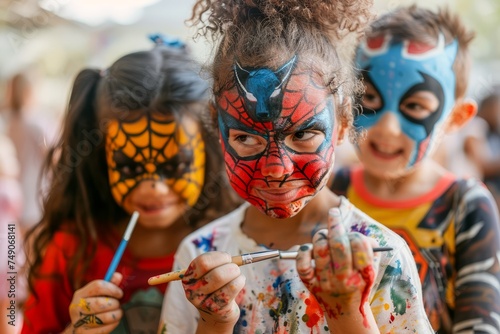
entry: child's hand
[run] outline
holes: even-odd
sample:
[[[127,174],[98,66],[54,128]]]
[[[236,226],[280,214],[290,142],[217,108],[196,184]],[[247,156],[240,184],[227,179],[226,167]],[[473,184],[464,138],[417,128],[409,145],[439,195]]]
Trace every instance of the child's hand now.
[[[329,213],[328,230],[323,229],[317,232],[313,238],[312,253],[311,247],[306,245],[301,247],[297,259],[297,269],[300,277],[306,286],[316,298],[330,321],[340,322],[343,315],[354,319],[359,318],[366,328],[370,324],[373,317],[370,311],[368,297],[375,280],[373,245],[373,240],[359,233],[347,233],[341,219],[338,208],[332,208]]]
[[[119,273],[114,273],[110,283],[103,280],[94,280],[75,292],[71,303],[69,309],[72,325],[72,333],[83,333],[87,334],[98,333],[109,333],[118,325],[122,315],[122,311],[118,300],[123,296],[123,292],[118,286],[123,276]]]
[[[231,257],[228,253],[214,251],[203,254],[194,259],[189,266],[182,280],[183,285],[187,299],[199,310],[201,317],[198,326],[198,331],[201,327],[214,330],[217,327],[232,333],[232,328],[239,318],[240,313],[239,308],[235,301],[236,297],[245,284],[245,277],[241,274],[240,269],[237,265],[231,262]]]

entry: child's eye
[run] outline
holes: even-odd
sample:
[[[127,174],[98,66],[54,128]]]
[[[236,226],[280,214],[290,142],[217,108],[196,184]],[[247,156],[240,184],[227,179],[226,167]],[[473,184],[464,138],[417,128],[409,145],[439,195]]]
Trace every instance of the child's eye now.
[[[242,144],[247,145],[254,145],[258,143],[258,140],[248,135],[238,135],[236,136],[235,136],[234,140]]]
[[[128,166],[124,166],[120,168],[118,168],[118,169],[123,176],[127,176],[131,175],[131,171],[132,171],[130,167]]]
[[[316,135],[316,133],[311,131],[297,131],[293,136],[293,140],[308,140],[312,138],[312,137]]]
[[[382,99],[379,94],[375,88],[371,83],[367,82],[365,82],[365,92],[363,95],[361,103],[364,109],[363,112],[366,113],[372,113],[381,108],[382,108]]]
[[[134,170],[137,175],[144,173],[144,167],[140,165],[136,165]]]
[[[171,179],[176,179],[181,178],[185,173],[189,172],[190,162],[186,161],[181,161],[177,159],[172,159],[172,160],[157,166],[157,172],[161,177]]]
[[[400,105],[400,110],[405,114],[415,119],[424,119],[428,117],[438,109],[440,102],[436,96],[432,92],[426,91],[419,91],[404,99]]]
[[[230,129],[228,141],[230,146],[232,147],[239,156],[244,157],[252,156],[263,152],[267,145],[267,140],[261,136],[253,134],[248,133],[240,130]]]
[[[291,149],[297,152],[304,153],[312,153],[316,151],[323,142],[325,138],[324,132],[316,130],[306,130],[302,131],[298,131],[290,135],[285,138],[285,145]]]
[[[136,164],[134,165],[118,165],[117,168],[123,178],[134,178],[144,173],[145,171],[144,167],[141,165]]]

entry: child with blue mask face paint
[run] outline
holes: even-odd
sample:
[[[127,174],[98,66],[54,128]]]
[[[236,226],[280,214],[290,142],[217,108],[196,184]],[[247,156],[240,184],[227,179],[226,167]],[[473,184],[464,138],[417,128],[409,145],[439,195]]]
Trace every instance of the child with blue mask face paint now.
[[[359,46],[356,55],[356,64],[365,82],[365,91],[361,101],[363,112],[354,119],[355,127],[364,133],[363,138],[355,144],[361,165],[337,171],[331,187],[337,194],[346,195],[353,204],[376,220],[391,228],[405,239],[411,248],[418,267],[423,289],[426,312],[437,333],[460,333],[497,332],[500,327],[500,270],[498,254],[500,254],[500,225],[496,206],[483,184],[472,179],[460,179],[442,168],[430,156],[445,132],[457,130],[476,114],[476,104],[464,99],[467,84],[470,61],[467,50],[473,35],[464,28],[458,17],[445,10],[434,12],[413,6],[396,10],[381,17],[372,23],[370,32]]]

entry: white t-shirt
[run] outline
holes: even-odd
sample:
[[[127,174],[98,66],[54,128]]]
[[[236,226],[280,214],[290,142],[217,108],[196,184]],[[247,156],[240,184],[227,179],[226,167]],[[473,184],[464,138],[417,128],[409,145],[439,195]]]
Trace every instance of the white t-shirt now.
[[[241,312],[240,319],[234,329],[234,333],[308,333],[329,333],[327,322],[316,303],[311,303],[310,293],[299,278],[293,260],[268,260],[240,267],[241,271],[246,277],[246,285],[237,299]],[[381,333],[433,333],[424,311],[419,276],[411,253],[405,242],[396,234],[355,208],[347,199],[342,197],[340,209],[347,231],[357,231],[376,239],[380,246],[392,247],[393,251],[381,253],[380,260],[376,269],[377,277],[369,299],[371,307]],[[215,250],[227,252],[232,255],[267,250],[243,233],[240,227],[248,204],[245,204],[227,215],[199,229],[184,239],[175,256],[174,271],[188,267],[192,259],[205,252]],[[182,334],[195,333],[200,312],[186,299],[181,280],[170,283],[163,307],[159,333]]]

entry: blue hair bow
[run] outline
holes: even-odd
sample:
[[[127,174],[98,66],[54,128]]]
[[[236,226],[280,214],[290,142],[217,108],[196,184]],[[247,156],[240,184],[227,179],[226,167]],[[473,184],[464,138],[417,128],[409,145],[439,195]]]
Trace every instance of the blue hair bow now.
[[[150,40],[152,40],[155,44],[160,46],[161,45],[176,48],[182,49],[186,47],[186,44],[179,39],[170,37],[167,36],[162,34],[157,33],[155,34],[151,34],[148,36]]]

